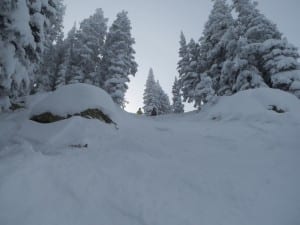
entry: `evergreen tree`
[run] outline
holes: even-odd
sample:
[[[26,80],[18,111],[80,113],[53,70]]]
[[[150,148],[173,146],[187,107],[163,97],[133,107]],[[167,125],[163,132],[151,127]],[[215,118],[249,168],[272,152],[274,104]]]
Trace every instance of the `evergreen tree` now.
[[[63,40],[59,40],[56,44],[55,46],[54,65],[53,72],[50,76],[50,87],[52,91],[57,89],[57,88],[65,85],[66,83],[66,77],[65,79],[66,73],[66,64],[65,66],[66,57],[65,44]]]
[[[49,25],[46,30],[45,37],[44,51],[42,55],[41,60],[35,72],[36,76],[34,81],[35,85],[33,88],[32,92],[39,91],[51,91],[55,90],[55,84],[58,79],[57,74],[57,67],[64,62],[60,62],[61,56],[63,49],[62,50],[63,44],[62,46],[63,38],[63,19],[65,12],[65,7],[61,0],[56,0],[56,11],[54,15],[51,19],[51,23]]]
[[[199,64],[199,68],[201,73],[207,73],[202,77],[206,80],[208,80],[204,77],[209,76],[212,80],[212,87],[217,93],[220,88],[220,79],[223,65],[226,60],[226,43],[224,37],[228,31],[234,24],[234,20],[231,14],[231,9],[227,4],[225,0],[213,0],[213,8],[205,25],[202,37],[200,39],[200,47]],[[199,83],[202,82],[200,78]]]
[[[263,67],[261,63],[262,58],[260,53],[260,49],[263,43],[264,42],[271,39],[281,39],[281,34],[278,30],[275,24],[274,24],[263,15],[257,8],[257,3],[250,0],[233,0],[233,5],[235,9],[238,14],[236,25],[236,31],[238,35],[244,38],[244,51],[248,51],[248,55],[249,57],[245,59],[249,62],[249,64],[257,68],[258,72],[259,70],[265,81],[270,85],[270,78],[266,76],[262,67]]]
[[[188,67],[185,67],[184,73],[180,73],[180,81],[182,84],[182,88],[184,100],[190,102],[194,102],[195,107],[201,107],[201,105],[211,99],[211,95],[214,95],[221,88],[220,83],[223,65],[226,60],[227,55],[226,50],[228,40],[225,41],[224,37],[228,31],[228,30],[232,28],[234,24],[234,20],[232,16],[230,7],[227,5],[225,0],[213,0],[214,5],[204,29],[203,34],[199,41],[200,45],[191,40],[187,46],[188,56],[184,62],[188,61]],[[203,85],[209,85],[208,87],[204,87]]]
[[[65,13],[66,7],[63,3],[63,0],[48,0],[48,4],[54,6],[55,4],[55,12],[52,17],[50,17],[49,22],[47,27],[47,31],[45,35],[45,45],[46,47],[51,46],[55,43],[56,43],[60,40],[62,40],[64,35],[63,32],[63,21]]]
[[[35,86],[31,93],[38,91],[54,91],[59,86],[65,85],[65,74],[66,70],[65,66],[66,54],[65,43],[60,35],[54,44],[49,47],[43,55],[42,60],[39,66],[35,80]]]
[[[64,67],[66,71],[65,76],[65,83],[67,84],[82,83],[84,78],[84,75],[81,66],[80,68],[80,63],[81,59],[78,51],[79,42],[78,44],[77,31],[76,24],[74,24],[74,25],[68,34],[68,35],[65,41],[66,56],[65,57]]]
[[[143,109],[146,115],[151,115],[153,108],[158,108],[158,104],[157,100],[158,96],[157,95],[156,84],[153,71],[152,68],[151,68],[148,75],[143,96],[143,102],[144,104]]]
[[[299,67],[300,65],[298,61],[299,56],[298,49],[287,41],[286,39],[278,40],[271,39],[264,42],[260,48],[261,59],[262,57],[261,63],[265,79],[271,87],[276,88],[293,93],[300,99],[300,90],[299,86],[300,80],[300,72]]]
[[[189,58],[188,47],[186,41],[186,39],[182,31],[180,37],[180,42],[179,57],[180,59],[178,63],[177,69],[180,76],[181,77],[185,77],[188,71],[189,63]]]
[[[298,49],[287,41],[288,40],[284,38],[280,40],[278,40],[270,39],[265,41],[262,45],[260,49],[260,53],[262,54],[262,60],[263,58],[262,64],[264,72],[265,73],[267,77],[273,77],[271,76],[277,73],[286,71],[295,70],[298,68],[299,64],[297,60],[299,57]]]
[[[215,91],[213,88],[213,82],[211,78],[206,73],[202,73],[200,76],[200,81],[197,85],[195,89],[195,107],[198,107],[200,110],[202,105],[212,101],[214,96],[215,96]]]
[[[131,35],[131,26],[130,21],[128,18],[127,12],[123,11],[117,14],[117,18],[111,26],[107,35],[104,47],[104,51],[101,66],[101,75],[104,80],[104,88],[111,96],[115,102],[121,106],[124,106],[125,102],[124,97],[126,92],[128,88],[127,84],[130,80],[128,75],[135,75],[137,71],[137,64],[135,61],[134,56],[135,52],[132,46],[135,42]]]
[[[261,58],[260,54],[259,54],[261,43],[269,38],[277,38],[281,36],[275,25],[265,18],[256,8],[256,4],[249,0],[233,0],[234,6],[238,14],[238,18],[235,22],[234,26],[229,27],[220,42],[220,45],[225,47],[225,60],[222,66],[220,79],[219,80],[219,88],[216,89],[218,95],[230,95],[238,91],[251,88],[266,87],[267,85],[266,79],[264,79],[264,73],[260,66]]]
[[[165,93],[160,84],[158,80],[156,83],[155,89],[157,93],[157,112],[158,115],[162,114],[166,114],[171,113],[172,110],[169,98],[167,94]]]
[[[144,102],[144,106],[143,108],[146,115],[150,115],[154,107],[158,115],[159,114],[163,114],[170,113],[171,111],[171,107],[168,95],[164,92],[160,85],[158,81],[155,81],[154,75],[152,69],[150,69],[146,83],[143,98]]]
[[[84,74],[83,81],[84,83],[88,83],[93,84],[99,87],[103,85],[103,81],[101,78],[99,73],[100,69],[100,58],[103,54],[104,43],[107,31],[107,20],[104,16],[102,9],[97,9],[95,13],[87,19],[83,20],[80,24],[79,30],[77,34],[78,43],[79,43],[77,47],[79,56],[81,58],[80,63],[81,70]]]
[[[257,8],[257,2],[253,2],[252,0],[233,0],[233,5],[238,14],[237,23],[238,30],[239,35],[241,35],[249,41],[249,43],[261,43],[269,39],[281,39],[281,34],[278,30],[275,24],[266,18]]]
[[[175,77],[175,79],[172,89],[173,98],[171,99],[173,100],[172,111],[175,113],[183,113],[184,111],[184,104],[183,106],[180,92],[180,88],[181,90],[180,84],[177,79],[177,77]]]
[[[192,38],[189,43],[187,45],[187,56],[188,58],[187,65],[185,68],[184,73],[179,74],[179,83],[180,81],[184,101],[191,102],[193,102],[195,98],[195,88],[200,79],[199,74],[198,64],[199,54],[199,45],[200,44],[196,43]]]
[[[33,74],[41,58],[45,43],[47,31],[50,28],[58,6],[58,0],[44,1],[39,0],[33,1],[11,0],[2,0],[0,4],[0,27],[1,31],[0,36],[0,99],[6,99],[9,97],[14,98],[28,93],[30,84],[33,79]]]
[[[251,61],[251,50],[246,49],[249,47],[248,42],[246,38],[240,38],[235,34],[229,35],[234,38],[227,47],[228,54],[227,55],[228,57],[224,64],[222,68],[222,73],[220,83],[225,85],[219,90],[219,93],[223,93],[229,95],[247,89],[263,87],[267,87],[262,77],[261,72],[257,68]],[[234,29],[230,31],[234,32]]]
[[[280,88],[285,86],[285,79],[272,79],[273,76],[280,72],[295,70],[297,69],[299,64],[297,60],[299,56],[296,48],[287,42],[287,40],[282,38],[282,34],[278,30],[275,24],[274,24],[263,15],[257,8],[257,3],[254,3],[250,0],[234,0],[234,7],[238,13],[237,26],[238,33],[248,40],[243,51],[248,51],[248,55],[246,59],[252,66],[255,66],[260,73],[264,81],[268,86]],[[294,77],[300,81],[300,75]],[[279,80],[283,81],[282,85]]]

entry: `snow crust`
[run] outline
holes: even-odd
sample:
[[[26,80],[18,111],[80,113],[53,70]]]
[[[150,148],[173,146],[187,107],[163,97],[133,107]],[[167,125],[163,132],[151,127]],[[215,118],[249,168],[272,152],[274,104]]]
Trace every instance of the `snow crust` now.
[[[70,115],[84,111],[87,109],[92,109],[96,108],[101,110],[104,113],[109,116],[115,116],[118,110],[117,110],[116,106],[109,95],[103,90],[97,87],[90,85],[81,83],[79,84],[74,84],[63,86],[59,88],[36,104],[34,106],[31,111],[30,115],[38,115],[45,112],[50,112],[55,115],[64,116]]]
[[[99,102],[107,102],[107,110],[114,110],[113,106],[101,91],[90,86],[75,85],[63,88],[49,95],[32,96],[28,100],[27,109],[11,113],[0,113],[0,224],[11,225],[100,225],[217,225],[293,225],[300,224],[300,181],[299,176],[300,166],[300,120],[299,116],[300,102],[295,96],[278,90],[268,89],[259,89],[240,92],[232,97],[223,97],[214,105],[208,106],[201,112],[193,112],[181,115],[167,115],[155,117],[140,116],[119,112],[119,130],[110,125],[78,117],[49,124],[38,124],[28,119],[30,113],[51,110],[55,113],[71,113],[86,107],[96,106],[103,107]],[[268,109],[271,103],[287,111],[280,114]],[[88,144],[88,148],[77,148],[71,146]],[[220,119],[211,120],[216,114],[221,115]],[[70,102],[78,104],[72,108]],[[86,102],[87,97],[92,101]]]

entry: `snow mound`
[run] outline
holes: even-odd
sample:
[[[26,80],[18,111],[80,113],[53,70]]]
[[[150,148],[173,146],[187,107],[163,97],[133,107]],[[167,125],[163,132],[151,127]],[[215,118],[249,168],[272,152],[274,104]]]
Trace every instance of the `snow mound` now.
[[[44,113],[48,112],[59,116],[66,117],[69,115],[73,115],[84,111],[88,109],[98,109],[111,118],[115,117],[117,113],[117,108],[109,95],[103,90],[97,87],[91,85],[85,84],[72,84],[70,85],[64,86],[58,89],[34,105],[31,111],[30,116],[38,115]]]
[[[285,116],[283,115],[292,116],[298,118],[300,110],[300,103],[299,99],[295,96],[291,94],[277,89],[265,88],[261,88],[257,89],[253,89],[239,92],[232,96],[225,96],[221,97],[215,105],[205,108],[205,112],[208,119],[217,120],[232,120],[259,121],[270,122],[274,120],[277,120],[279,116]]]

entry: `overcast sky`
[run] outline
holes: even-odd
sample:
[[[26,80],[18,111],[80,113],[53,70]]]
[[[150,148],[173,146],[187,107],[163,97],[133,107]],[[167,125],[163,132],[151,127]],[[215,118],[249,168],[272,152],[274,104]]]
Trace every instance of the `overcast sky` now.
[[[176,66],[178,59],[179,37],[181,29],[185,34],[188,39],[193,38],[198,40],[202,33],[204,25],[207,19],[212,6],[211,0],[64,0],[67,7],[65,18],[65,30],[68,31],[73,25],[75,21],[78,23],[93,14],[96,8],[102,8],[106,17],[109,18],[109,25],[115,18],[117,13],[123,10],[128,11],[130,19],[132,23],[132,34],[136,41],[135,47],[136,53],[136,60],[139,65],[138,71],[136,77],[132,77],[126,97],[130,103],[126,108],[127,111],[136,112],[138,108],[143,106],[142,99],[144,87],[150,66],[154,71],[155,78],[159,80],[162,87],[168,93],[171,101],[171,90],[174,79],[177,75]],[[259,9],[270,19],[277,24],[279,29],[288,39],[292,43],[300,48],[300,15],[299,11],[300,7],[300,0],[258,0],[259,4]]]

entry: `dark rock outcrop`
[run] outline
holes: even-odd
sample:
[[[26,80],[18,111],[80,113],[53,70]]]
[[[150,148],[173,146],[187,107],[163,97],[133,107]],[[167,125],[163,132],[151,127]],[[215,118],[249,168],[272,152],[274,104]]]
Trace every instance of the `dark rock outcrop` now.
[[[109,124],[116,124],[111,118],[98,109],[88,109],[79,113],[76,113],[72,115],[68,115],[64,117],[63,116],[55,115],[49,112],[46,112],[38,115],[34,115],[29,119],[36,122],[43,123],[50,123],[55,122],[73,117],[74,116],[80,116],[84,118],[91,119],[96,119]]]

